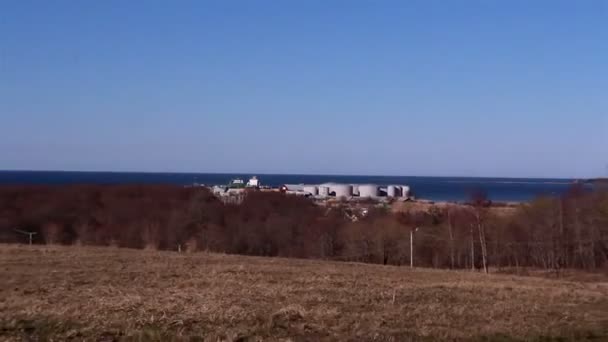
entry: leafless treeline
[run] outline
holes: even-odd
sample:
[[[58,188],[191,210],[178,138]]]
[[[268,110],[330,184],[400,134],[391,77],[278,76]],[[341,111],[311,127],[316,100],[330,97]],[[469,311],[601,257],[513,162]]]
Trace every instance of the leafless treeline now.
[[[390,264],[410,265],[410,246],[412,246],[415,265],[440,268],[473,269],[534,267],[557,270],[564,268],[595,269],[608,268],[608,193],[599,191],[587,193],[577,186],[560,198],[540,198],[508,213],[488,206],[481,196],[474,198],[471,205],[433,207],[427,211],[408,212],[396,214],[377,209],[353,222],[353,214],[345,206],[327,210],[303,198],[274,193],[250,192],[241,205],[223,204],[203,188],[184,188],[173,186],[132,185],[128,186],[16,186],[0,187],[0,241],[27,243],[27,237],[15,231],[36,232],[34,243],[101,245],[192,251],[201,250],[252,255],[331,259]]]
[[[534,267],[558,271],[563,268],[590,269],[608,268],[608,193],[600,191],[590,192],[574,185],[568,193],[560,197],[539,198],[512,210],[491,208],[481,198],[473,199],[471,205],[434,208],[425,213],[411,214],[402,214],[400,220],[410,225],[419,225],[424,227],[415,239],[420,239],[419,248],[426,250],[426,265],[437,267],[462,268],[473,268]]]

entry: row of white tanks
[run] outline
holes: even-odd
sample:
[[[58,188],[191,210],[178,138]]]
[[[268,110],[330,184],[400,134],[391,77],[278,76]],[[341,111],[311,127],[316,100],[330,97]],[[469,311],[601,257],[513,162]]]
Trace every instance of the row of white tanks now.
[[[396,198],[397,197],[409,197],[409,187],[405,185],[388,185],[385,189],[375,184],[352,184],[330,183],[325,183],[318,185],[309,185],[287,186],[291,190],[300,191],[315,196],[326,197],[330,196],[341,197],[350,197],[354,196],[363,197],[379,197],[383,196]]]

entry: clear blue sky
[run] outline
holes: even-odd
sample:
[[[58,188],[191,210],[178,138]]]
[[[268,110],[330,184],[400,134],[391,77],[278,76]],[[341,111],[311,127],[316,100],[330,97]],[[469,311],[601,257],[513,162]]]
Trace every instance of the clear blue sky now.
[[[48,1],[0,0],[0,169],[296,173],[566,177],[604,176],[608,162],[608,1],[465,1],[373,1],[369,0],[329,1]]]

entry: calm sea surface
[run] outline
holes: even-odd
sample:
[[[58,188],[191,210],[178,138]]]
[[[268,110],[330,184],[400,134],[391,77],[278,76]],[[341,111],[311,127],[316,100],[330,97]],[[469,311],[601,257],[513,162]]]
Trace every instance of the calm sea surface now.
[[[354,183],[373,183],[381,185],[394,184],[402,184],[409,185],[417,198],[427,199],[437,201],[463,201],[467,200],[471,192],[478,190],[485,191],[490,199],[497,201],[526,201],[538,196],[560,194],[567,190],[574,180],[568,179],[506,178],[433,177],[393,176],[349,176],[327,175],[303,175],[257,174],[263,185],[278,186],[282,184],[315,184],[327,182]],[[93,172],[24,171],[0,171],[0,184],[50,184],[54,185],[71,184],[120,184],[131,183],[150,184],[154,183],[161,184],[189,185],[195,183],[210,185],[225,184],[237,177],[247,180],[252,174],[218,174],[196,173],[157,173]]]

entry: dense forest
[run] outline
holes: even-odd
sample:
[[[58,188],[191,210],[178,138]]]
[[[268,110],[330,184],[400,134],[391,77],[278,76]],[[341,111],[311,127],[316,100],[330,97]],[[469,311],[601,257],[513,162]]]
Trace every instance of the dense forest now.
[[[474,197],[469,205],[435,206],[427,210],[393,213],[385,209],[373,208],[364,214],[350,210],[345,204],[330,208],[316,205],[309,199],[277,193],[250,191],[241,204],[224,204],[204,188],[187,188],[159,185],[75,185],[71,186],[0,186],[0,241],[7,243],[28,243],[27,232],[31,232],[35,244],[99,245],[183,251],[208,251],[249,255],[312,258],[403,265],[410,265],[410,238],[413,237],[413,257],[416,266],[461,269],[541,268],[558,271],[565,268],[593,270],[608,270],[608,191],[586,191],[576,185],[564,196],[541,198],[522,205],[507,215],[493,210],[480,194]]]

